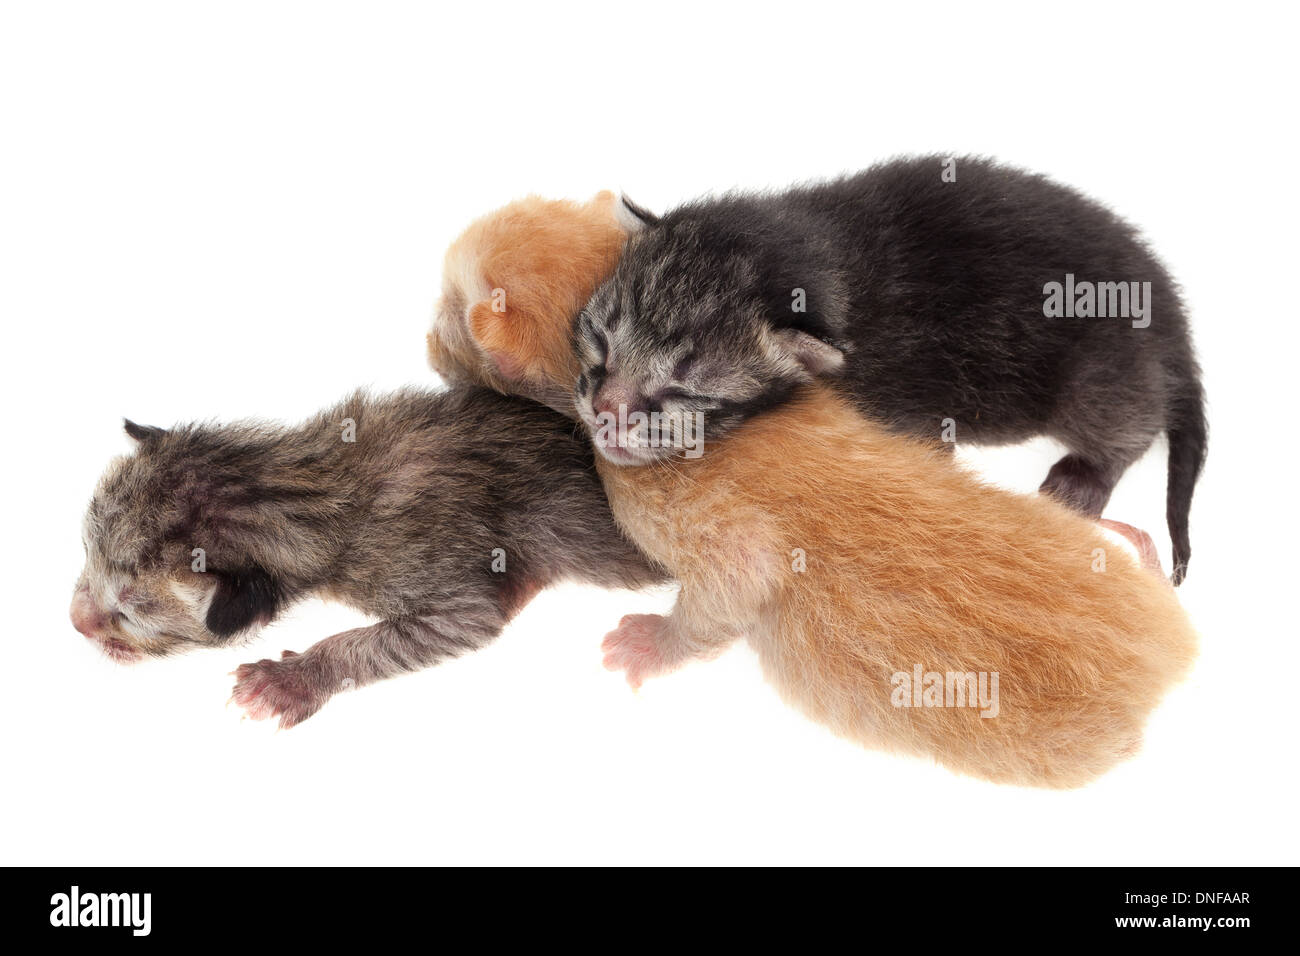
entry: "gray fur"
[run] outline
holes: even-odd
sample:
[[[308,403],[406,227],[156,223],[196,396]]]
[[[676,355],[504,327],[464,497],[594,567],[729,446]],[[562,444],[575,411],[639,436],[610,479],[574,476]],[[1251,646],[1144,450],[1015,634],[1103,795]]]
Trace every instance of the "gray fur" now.
[[[659,219],[628,205],[645,226],[630,241],[613,277],[595,293],[577,322],[577,348],[584,368],[577,390],[578,411],[590,425],[600,408],[704,414],[706,442],[716,441],[745,419],[785,400],[799,384],[828,375],[871,416],[898,431],[937,441],[950,420],[960,442],[1003,443],[1049,434],[1070,451],[1051,471],[1042,487],[1083,513],[1099,516],[1119,478],[1163,430],[1169,437],[1168,523],[1174,544],[1175,583],[1182,579],[1190,553],[1187,516],[1207,444],[1202,390],[1181,297],[1173,280],[1133,228],[1095,201],[1043,177],[980,159],[957,159],[955,181],[944,181],[942,156],[891,161],[842,179],[767,195],[737,194],[689,203]],[[1046,286],[1068,275],[1093,283],[1150,283],[1148,326],[1113,317],[1045,316]],[[609,455],[621,463],[636,455]]]
[[[295,601],[321,593],[380,618],[381,623],[336,635],[297,655],[241,667],[234,697],[255,716],[278,716],[285,727],[311,716],[335,691],[417,669],[487,644],[536,590],[566,578],[612,587],[641,587],[666,579],[617,531],[594,468],[590,447],[575,435],[575,424],[542,407],[475,387],[436,393],[408,390],[378,399],[358,393],[294,429],[263,424],[187,425],[164,431],[127,426],[139,443],[135,453],[112,464],[90,504],[85,523],[87,562],[74,601],[74,618],[112,654],[123,659],[227,642],[250,635]],[[493,570],[494,549],[504,551],[505,571]],[[206,568],[193,571],[194,549],[202,549]],[[355,442],[344,441],[345,421],[353,421]]]

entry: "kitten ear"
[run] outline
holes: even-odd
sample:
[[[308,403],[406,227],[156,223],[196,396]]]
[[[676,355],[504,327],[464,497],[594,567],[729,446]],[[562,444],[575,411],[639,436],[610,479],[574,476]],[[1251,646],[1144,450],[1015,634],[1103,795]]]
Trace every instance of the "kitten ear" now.
[[[143,426],[124,418],[124,430],[129,437],[140,444],[147,444],[160,438],[166,434],[166,430],[155,426]]]
[[[774,330],[771,334],[770,345],[774,352],[797,363],[809,374],[815,376],[838,374],[844,363],[844,352],[834,345],[801,330],[790,328]]]
[[[237,572],[211,571],[217,578],[218,583],[207,612],[205,623],[208,630],[219,637],[227,638],[256,624],[263,625],[270,622],[284,599],[279,586],[264,568],[254,565],[247,569]]]
[[[533,350],[527,337],[530,333],[531,321],[519,316],[511,317],[508,312],[494,310],[492,301],[484,300],[475,304],[469,312],[468,327],[471,337],[492,362],[498,375],[508,382],[519,383],[525,376],[527,366],[523,356],[531,354]]]
[[[616,208],[616,218],[626,231],[633,234],[656,225],[660,222],[659,217],[633,201],[627,195],[622,195],[621,201]]]

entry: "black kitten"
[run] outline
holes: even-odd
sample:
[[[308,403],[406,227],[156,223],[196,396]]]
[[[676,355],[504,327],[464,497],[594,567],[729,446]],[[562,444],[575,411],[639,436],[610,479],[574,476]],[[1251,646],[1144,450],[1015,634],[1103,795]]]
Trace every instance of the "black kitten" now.
[[[657,218],[628,203],[645,227],[630,241],[614,276],[595,293],[578,321],[578,348],[585,370],[578,387],[579,412],[589,421],[618,409],[664,413],[664,421],[703,412],[705,439],[716,440],[747,417],[784,400],[796,386],[815,376],[832,373],[865,412],[903,433],[984,443],[1016,442],[1042,433],[1063,442],[1070,452],[1053,466],[1042,488],[1086,515],[1099,516],[1119,478],[1163,429],[1169,437],[1167,519],[1174,546],[1174,583],[1182,582],[1189,556],[1188,511],[1207,446],[1203,394],[1182,304],[1174,282],[1134,229],[1101,205],[1045,178],[980,159],[945,160],[936,156],[887,162],[850,177],[770,195],[733,195],[690,203]],[[618,462],[657,456],[642,446],[607,451]]]

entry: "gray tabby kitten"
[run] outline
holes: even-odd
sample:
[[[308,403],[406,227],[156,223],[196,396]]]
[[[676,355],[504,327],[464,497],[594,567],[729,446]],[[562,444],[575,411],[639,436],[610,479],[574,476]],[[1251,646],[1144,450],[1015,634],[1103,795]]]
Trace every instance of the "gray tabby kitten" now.
[[[1167,518],[1173,544],[1175,584],[1183,579],[1190,553],[1187,515],[1208,442],[1202,389],[1179,290],[1135,230],[1101,205],[1043,177],[987,161],[933,156],[888,162],[842,179],[771,194],[736,194],[689,203],[658,218],[627,202],[643,228],[630,240],[613,276],[595,293],[577,322],[577,347],[585,370],[576,389],[579,411],[590,424],[601,414],[665,412],[659,423],[702,412],[705,440],[716,441],[745,419],[787,399],[799,384],[829,375],[869,416],[900,431],[937,440],[948,426],[959,440],[996,445],[1048,434],[1069,450],[1053,467],[1041,487],[1085,515],[1099,517],[1120,477],[1163,430],[1169,438]],[[649,434],[641,449],[601,447],[601,451],[620,464],[657,456],[643,446],[669,440]]]
[[[434,393],[411,390],[376,399],[359,392],[294,429],[262,424],[184,425],[169,430],[125,424],[136,452],[113,463],[99,484],[84,521],[85,563],[70,613],[75,627],[116,660],[126,662],[249,637],[291,603],[312,595],[327,596],[379,617],[379,623],[333,635],[306,651],[239,667],[233,698],[255,718],[277,717],[284,728],[310,717],[337,691],[431,665],[489,643],[540,588],[567,578],[632,589],[666,580],[616,529],[587,444],[575,436],[574,423],[541,406],[474,387]]]

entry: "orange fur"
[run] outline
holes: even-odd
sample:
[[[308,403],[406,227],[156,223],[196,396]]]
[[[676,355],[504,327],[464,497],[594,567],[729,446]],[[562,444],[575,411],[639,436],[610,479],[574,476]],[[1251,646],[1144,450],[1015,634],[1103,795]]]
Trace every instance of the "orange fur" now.
[[[598,461],[615,517],[633,540],[682,582],[678,604],[667,618],[633,615],[606,639],[607,659],[635,680],[717,652],[746,635],[785,698],[845,736],[878,747],[933,757],[955,770],[997,781],[1059,787],[1081,785],[1137,751],[1145,718],[1167,689],[1187,672],[1196,652],[1196,636],[1169,585],[1110,542],[1095,525],[1044,497],[1019,495],[986,486],[934,448],[885,432],[823,386],[809,386],[794,400],[745,424],[698,460],[677,459],[634,469]],[[975,707],[894,707],[893,675],[919,667],[925,672],[998,672],[999,714],[985,719]],[[567,390],[578,373],[568,343],[575,307],[570,297],[560,307],[531,309],[528,330],[510,329],[512,355],[531,374],[554,375],[550,387]],[[487,353],[504,340],[501,317],[488,314],[468,332]],[[535,249],[533,261],[547,268],[565,255],[564,223],[556,221],[551,252]],[[508,245],[512,219],[504,214],[494,229],[477,226]],[[491,385],[495,372],[471,362],[465,374]],[[560,271],[571,291],[575,265],[569,260]],[[498,378],[498,387],[527,394],[525,386]]]
[[[840,733],[869,745],[934,757],[954,769],[1002,782],[1068,787],[1086,782],[1137,750],[1145,717],[1195,657],[1196,638],[1171,586],[1110,543],[1097,526],[1045,497],[1014,494],[983,484],[933,450],[869,424],[843,400],[818,385],[783,407],[752,420],[700,458],[627,469],[600,460],[599,467],[616,519],[638,545],[683,582],[678,602],[659,635],[662,668],[716,651],[743,631],[759,654],[766,672],[787,699]],[[925,672],[998,672],[999,716],[985,719],[972,707],[900,708],[892,704],[892,675],[920,665]],[[796,570],[795,549],[801,549],[806,570]]]
[[[451,381],[473,381],[509,394],[523,394],[567,405],[573,358],[567,332],[574,316],[615,266],[628,236],[616,217],[616,196],[605,190],[586,203],[524,198],[476,221],[450,246],[444,262],[443,291],[427,341],[430,365]],[[567,383],[561,391],[555,383]]]

